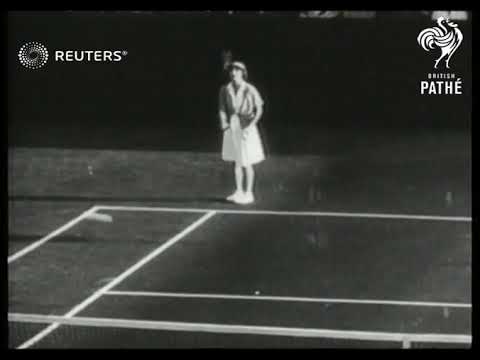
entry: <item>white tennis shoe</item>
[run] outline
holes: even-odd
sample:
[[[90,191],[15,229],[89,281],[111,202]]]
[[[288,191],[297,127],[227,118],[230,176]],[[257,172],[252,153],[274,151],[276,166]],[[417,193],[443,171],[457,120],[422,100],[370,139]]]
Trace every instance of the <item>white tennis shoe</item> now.
[[[234,201],[239,204],[245,205],[254,203],[255,199],[254,198],[253,193],[249,192],[245,192],[237,201]]]
[[[227,200],[233,202],[237,202],[243,197],[244,193],[241,191],[237,190],[231,195],[227,197]]]

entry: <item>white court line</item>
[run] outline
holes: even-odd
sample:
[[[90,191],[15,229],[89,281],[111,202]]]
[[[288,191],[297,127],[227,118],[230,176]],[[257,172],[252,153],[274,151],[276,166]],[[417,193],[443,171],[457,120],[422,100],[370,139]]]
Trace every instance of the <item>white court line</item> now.
[[[447,343],[472,343],[472,335],[456,334],[432,334],[410,333],[400,333],[365,331],[358,331],[323,329],[309,328],[300,328],[240,325],[232,325],[205,323],[174,322],[103,318],[85,317],[74,317],[28,314],[8,313],[8,321],[13,322],[44,323],[52,323],[68,325],[138,329],[219,333],[224,334],[238,334],[283,336],[342,339],[353,340],[387,341],[407,343],[416,342]]]
[[[146,264],[194,230],[216,214],[214,211],[210,211],[199,219],[197,220],[175,236],[166,242],[129,268],[122,273],[107,284],[93,293],[92,295],[69,311],[63,318],[71,318],[103,295],[112,288]],[[19,346],[18,349],[28,348],[56,329],[61,324],[57,322],[52,324],[48,327],[40,332],[36,335]]]
[[[471,308],[473,305],[466,303],[430,302],[410,301],[379,300],[365,299],[352,299],[330,298],[287,297],[272,296],[250,295],[236,295],[214,294],[186,293],[158,292],[150,292],[116,291],[108,291],[104,295],[123,296],[148,297],[167,297],[184,298],[207,299],[223,299],[246,300],[282,301],[297,302],[328,303],[362,304],[386,305],[409,306],[438,307],[461,308]]]
[[[202,213],[210,211],[214,211],[219,214],[234,214],[257,215],[272,215],[295,216],[313,216],[336,217],[370,218],[398,219],[421,220],[471,222],[471,217],[458,217],[444,216],[404,214],[367,213],[330,212],[300,211],[282,211],[260,210],[244,210],[222,209],[181,208],[155,207],[116,206],[98,205],[98,210],[127,211],[140,211],[163,212],[179,212]]]
[[[71,228],[75,225],[91,215],[98,209],[95,205],[87,210],[77,217],[73,219],[61,227],[55,230],[39,240],[33,243],[14,254],[8,257],[8,264],[9,264],[39,247],[56,236],[67,230]]]

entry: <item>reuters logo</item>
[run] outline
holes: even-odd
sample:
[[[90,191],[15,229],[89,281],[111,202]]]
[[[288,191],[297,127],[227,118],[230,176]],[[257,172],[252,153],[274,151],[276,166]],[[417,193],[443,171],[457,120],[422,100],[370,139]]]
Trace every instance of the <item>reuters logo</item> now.
[[[18,55],[20,63],[27,68],[32,69],[37,69],[43,67],[47,63],[48,57],[48,52],[45,46],[37,42],[30,42],[23,45],[20,49]]]
[[[44,66],[50,58],[50,62],[59,63],[110,63],[121,62],[128,54],[128,50],[104,49],[87,49],[83,50],[73,49],[50,49],[50,55],[45,46],[38,42],[28,42],[21,47],[18,53],[20,63],[25,67],[31,69],[38,69]]]

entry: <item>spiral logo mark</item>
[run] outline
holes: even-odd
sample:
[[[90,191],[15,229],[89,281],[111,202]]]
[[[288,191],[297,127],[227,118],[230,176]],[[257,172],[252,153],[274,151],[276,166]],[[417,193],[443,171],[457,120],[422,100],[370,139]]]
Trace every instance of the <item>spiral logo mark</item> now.
[[[48,51],[46,47],[40,43],[36,42],[28,42],[21,47],[18,54],[19,60],[21,64],[27,68],[32,69],[37,69],[43,67],[47,63],[48,57]]]

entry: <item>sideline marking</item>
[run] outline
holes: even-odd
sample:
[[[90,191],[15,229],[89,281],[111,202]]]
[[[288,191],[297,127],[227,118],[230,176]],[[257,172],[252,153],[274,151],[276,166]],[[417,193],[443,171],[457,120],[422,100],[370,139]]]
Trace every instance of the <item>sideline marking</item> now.
[[[461,308],[471,308],[472,304],[464,303],[430,302],[414,301],[376,300],[378,299],[352,299],[330,298],[289,297],[253,295],[236,295],[214,294],[188,293],[156,292],[128,291],[108,291],[104,295],[121,296],[152,297],[168,297],[187,298],[210,299],[224,299],[247,300],[285,301],[298,302],[329,303],[365,304],[389,305],[408,306],[440,307]]]
[[[221,209],[182,208],[156,207],[115,206],[97,205],[98,210],[129,211],[177,212],[204,213],[210,211],[214,211],[219,214],[235,214],[258,215],[309,216],[342,217],[365,218],[405,219],[416,220],[450,221],[467,222],[472,222],[472,217],[456,217],[446,216],[395,214],[373,213],[359,213],[337,212],[294,211],[282,211],[260,210],[243,210]]]
[[[177,331],[206,332],[226,334],[239,334],[285,336],[357,340],[386,341],[401,342],[403,346],[412,342],[451,343],[471,343],[472,339],[472,335],[454,334],[432,334],[400,333],[361,331],[334,330],[330,329],[298,328],[258,326],[213,324],[211,323],[200,323],[156,321],[105,318],[85,317],[69,317],[45,315],[28,314],[8,313],[8,320],[12,322],[49,323],[55,322],[57,324],[98,327],[107,327],[137,329],[162,330]]]

